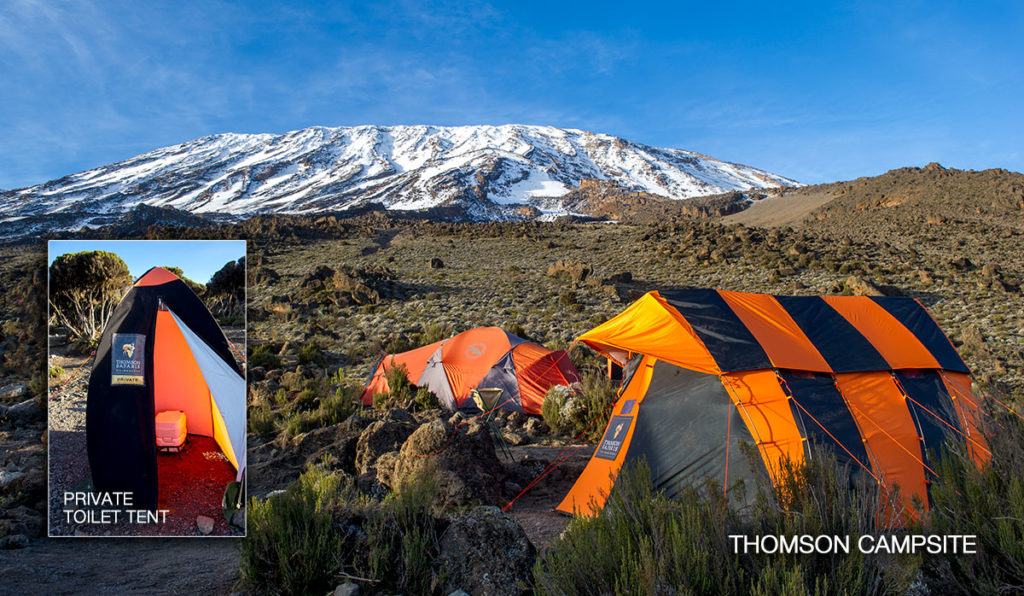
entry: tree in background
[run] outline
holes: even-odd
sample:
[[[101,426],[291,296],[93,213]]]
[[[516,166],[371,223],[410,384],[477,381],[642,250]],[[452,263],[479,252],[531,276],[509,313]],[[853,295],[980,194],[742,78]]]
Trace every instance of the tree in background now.
[[[182,269],[180,267],[172,266],[163,266],[163,268],[173,273],[187,285],[196,295],[201,297],[206,292],[206,287],[202,284],[196,282],[185,276]]]
[[[246,274],[245,258],[243,257],[235,261],[229,262],[214,274],[206,286],[205,298],[208,306],[215,316],[223,322],[240,323],[244,320]]]
[[[49,268],[50,286],[50,304],[52,313],[60,324],[66,328],[72,337],[89,344],[98,338],[106,322],[126,290],[131,284],[132,278],[128,267],[118,255],[104,251],[86,251],[62,255],[56,258]]]

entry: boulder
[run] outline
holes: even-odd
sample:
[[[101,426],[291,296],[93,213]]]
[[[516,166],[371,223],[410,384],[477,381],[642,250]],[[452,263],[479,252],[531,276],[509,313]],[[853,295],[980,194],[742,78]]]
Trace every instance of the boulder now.
[[[297,479],[308,463],[314,463],[329,456],[338,462],[337,467],[355,475],[357,444],[362,432],[373,420],[354,415],[337,425],[316,429],[299,435],[289,440],[279,439],[251,450],[249,459],[254,473],[250,476],[254,493],[258,494],[266,490],[282,487]]]
[[[43,408],[35,399],[30,398],[7,408],[6,418],[17,424],[23,424],[41,420],[45,415]]]
[[[15,490],[25,476],[25,473],[20,471],[14,471],[0,470],[0,491]]]
[[[441,258],[434,257],[429,260],[429,269],[439,269],[444,268],[444,264]]]
[[[550,430],[546,423],[542,419],[534,417],[530,417],[523,426],[523,430],[530,439],[535,439],[541,435],[548,434]]]
[[[394,473],[399,453],[397,450],[382,454],[377,460],[376,465],[376,480],[386,486],[394,486]]]
[[[379,481],[377,471],[372,470],[364,474],[359,475],[356,479],[356,487],[363,493],[378,500],[383,499],[391,490]]]
[[[438,419],[418,427],[401,447],[394,463],[393,472],[388,480],[392,489],[408,479],[424,474],[432,477],[437,484],[438,500],[440,505],[462,506],[501,501],[504,472],[500,461],[495,454],[493,442],[489,431],[485,425],[475,422],[465,427],[454,427],[445,420]]]
[[[0,509],[0,537],[4,537],[17,534],[22,534],[28,536],[37,536],[41,534],[44,526],[44,521],[42,515],[33,509],[25,506],[20,506],[14,508],[4,509]]]
[[[501,431],[504,441],[509,444],[514,446],[518,446],[529,442],[529,438],[522,432],[510,429],[505,429]]]
[[[332,593],[333,596],[359,596],[361,593],[361,589],[359,585],[353,582],[345,582],[345,583],[338,585]]]
[[[901,295],[899,289],[888,285],[877,285],[859,276],[850,276],[845,281],[845,285],[854,295],[863,296],[890,296]]]
[[[399,408],[394,408],[387,411],[382,418],[382,420],[401,422],[411,424],[416,424],[417,420],[415,416],[406,410]]]
[[[546,271],[546,276],[565,281],[582,282],[593,272],[593,268],[589,265],[579,261],[567,261],[559,260],[548,267]]]
[[[205,516],[198,516],[196,519],[196,523],[199,530],[203,535],[208,535],[213,531],[214,527],[214,521],[212,518]]]
[[[398,450],[415,429],[415,420],[408,422],[401,422],[387,419],[383,419],[369,425],[360,436],[356,448],[356,469],[359,474],[364,474],[374,467],[379,457],[388,452]]]
[[[22,383],[13,383],[0,387],[0,400],[11,401],[27,395],[28,391],[28,386]]]
[[[532,569],[536,558],[536,550],[520,526],[496,507],[480,506],[455,516],[440,540],[437,567],[446,571],[446,581],[441,591],[446,594],[461,589],[471,594],[526,594],[531,592]]]
[[[23,534],[15,534],[0,539],[0,549],[18,549],[27,547],[29,544],[29,538]]]

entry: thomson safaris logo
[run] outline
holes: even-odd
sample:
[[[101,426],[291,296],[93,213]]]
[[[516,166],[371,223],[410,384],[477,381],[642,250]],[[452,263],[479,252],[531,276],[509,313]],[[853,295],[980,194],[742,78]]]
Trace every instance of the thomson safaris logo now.
[[[612,438],[614,439],[618,439],[621,432],[625,424],[626,423],[620,423],[615,426],[615,428],[614,433]]]
[[[627,433],[633,420],[633,416],[620,416],[612,416],[607,430],[595,453],[594,457],[611,460],[615,459],[619,453],[623,445]]]
[[[144,356],[145,336],[140,334],[113,334],[111,350],[111,385],[128,385],[139,386],[144,385]]]

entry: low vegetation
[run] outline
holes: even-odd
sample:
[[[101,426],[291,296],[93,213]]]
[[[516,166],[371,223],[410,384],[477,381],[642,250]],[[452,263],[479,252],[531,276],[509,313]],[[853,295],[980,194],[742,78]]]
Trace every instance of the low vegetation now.
[[[931,490],[931,511],[908,524],[907,531],[914,533],[977,536],[978,552],[972,556],[921,553],[897,555],[863,554],[856,547],[859,536],[899,534],[879,512],[879,493],[862,478],[852,490],[845,470],[824,452],[803,466],[788,466],[784,481],[774,488],[765,483],[724,494],[721,485],[711,481],[686,488],[673,500],[654,490],[646,464],[623,469],[602,512],[593,518],[576,517],[558,541],[552,544],[534,566],[538,594],[600,594],[673,593],[712,594],[905,594],[914,586],[936,593],[1016,593],[1024,582],[1024,422],[1006,412],[993,412],[992,461],[978,469],[963,446],[946,455]],[[729,535],[759,536],[832,535],[850,537],[851,554],[760,554],[736,552]],[[755,492],[752,501],[744,498],[751,487]]]
[[[594,442],[598,440],[606,427],[610,414],[610,409],[616,400],[617,384],[600,371],[594,370],[584,370],[580,384],[571,387],[561,386],[552,387],[546,395],[542,407],[542,418],[555,434],[585,442]]]
[[[243,587],[257,591],[277,591],[284,594],[326,593],[348,578],[360,582],[369,593],[431,593],[435,575],[432,564],[437,554],[437,543],[444,524],[434,508],[435,488],[428,477],[414,479],[379,502],[358,491],[351,478],[339,472],[330,473],[318,468],[310,468],[284,493],[264,500],[252,499],[249,505],[248,534],[241,547],[240,578]]]

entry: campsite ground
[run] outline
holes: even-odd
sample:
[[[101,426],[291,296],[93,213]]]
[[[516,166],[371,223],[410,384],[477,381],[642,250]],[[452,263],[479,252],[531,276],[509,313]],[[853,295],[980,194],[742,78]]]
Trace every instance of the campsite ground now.
[[[81,540],[39,539],[25,549],[0,551],[0,574],[3,592],[13,594],[128,594],[229,594],[237,577],[238,538],[222,538],[203,540],[185,540],[161,538],[109,538]]]
[[[0,572],[5,590],[15,593],[73,594],[88,586],[91,593],[102,594],[142,593],[153,594],[227,594],[232,592],[237,579],[239,539],[225,538],[205,540],[171,540],[156,538],[107,538],[89,540],[87,549],[80,540],[41,539],[33,541],[28,548],[14,551],[0,551]],[[523,528],[532,542],[541,550],[558,537],[568,524],[570,517],[552,510],[553,506],[568,490],[593,451],[593,445],[571,445],[566,453],[576,452],[557,471],[515,503],[509,513]],[[565,448],[560,446],[524,446],[511,449],[517,460],[525,455],[551,460]]]
[[[585,444],[569,444],[564,446],[524,446],[511,448],[512,456],[518,459],[526,455],[536,459],[554,461],[559,454],[563,454],[564,462],[516,501],[508,510],[508,514],[520,524],[533,544],[541,551],[560,535],[571,519],[569,515],[555,511],[554,508],[569,491],[593,453],[596,446]]]

